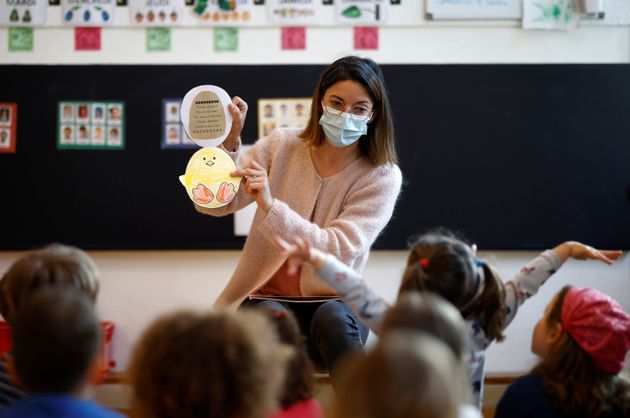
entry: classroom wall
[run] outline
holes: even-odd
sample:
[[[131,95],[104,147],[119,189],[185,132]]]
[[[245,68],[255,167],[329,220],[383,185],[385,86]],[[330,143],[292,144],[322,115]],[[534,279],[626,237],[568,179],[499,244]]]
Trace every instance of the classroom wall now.
[[[0,64],[143,64],[147,63],[200,64],[258,64],[327,63],[340,56],[351,53],[369,56],[382,63],[630,63],[630,29],[625,26],[585,26],[569,33],[520,30],[515,22],[423,23],[417,26],[387,27],[380,30],[380,49],[376,51],[352,51],[352,28],[308,28],[306,51],[280,51],[280,28],[241,28],[238,53],[213,53],[211,29],[191,28],[172,29],[172,52],[146,52],[146,32],[142,29],[110,28],[103,30],[102,52],[74,52],[72,28],[35,29],[35,50],[31,53],[8,53],[7,28],[0,28]],[[115,322],[114,354],[118,370],[125,370],[131,349],[145,326],[160,314],[179,308],[208,308],[229,278],[240,255],[239,251],[137,251],[131,252],[92,252],[102,272],[102,288],[98,304],[103,319]],[[490,348],[486,370],[497,373],[518,373],[526,371],[534,360],[528,349],[531,330],[553,293],[567,282],[598,288],[616,297],[626,309],[630,309],[630,257],[625,257],[612,267],[591,263],[570,262],[521,312],[509,330],[506,342]],[[364,274],[370,284],[393,301],[406,256],[405,252],[380,251],[372,253]],[[492,253],[493,260],[506,279],[534,256],[530,251]],[[1,252],[0,271],[4,271],[19,254],[14,252]],[[246,99],[248,92],[237,92]],[[191,211],[190,216],[201,216]]]

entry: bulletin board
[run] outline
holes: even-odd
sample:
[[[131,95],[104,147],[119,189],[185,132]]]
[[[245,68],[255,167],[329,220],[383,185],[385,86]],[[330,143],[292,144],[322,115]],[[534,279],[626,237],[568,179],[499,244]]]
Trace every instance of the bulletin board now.
[[[393,218],[374,248],[403,249],[410,235],[441,224],[462,232],[484,249],[540,249],[571,238],[602,247],[630,248],[630,117],[630,65],[624,64],[516,65],[383,65],[394,116],[401,168],[404,176],[403,189]],[[17,153],[0,155],[0,175],[3,180],[0,214],[4,227],[0,239],[0,250],[27,249],[54,241],[77,245],[87,249],[240,249],[245,238],[233,235],[233,217],[214,218],[197,213],[178,181],[194,149],[161,149],[163,99],[181,97],[193,86],[210,83],[222,86],[228,93],[245,98],[253,107],[260,98],[309,97],[324,66],[317,65],[213,66],[12,66],[0,66],[0,78],[12,81],[2,86],[0,101],[15,103],[19,106]],[[58,149],[56,141],[58,101],[124,102],[126,136],[124,149]],[[242,136],[246,143],[252,143],[257,137],[257,114],[250,111]]]

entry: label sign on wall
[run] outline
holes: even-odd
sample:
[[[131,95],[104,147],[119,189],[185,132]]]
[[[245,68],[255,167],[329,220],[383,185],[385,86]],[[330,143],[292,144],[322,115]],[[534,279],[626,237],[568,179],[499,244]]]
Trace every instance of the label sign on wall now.
[[[266,0],[266,6],[268,21],[274,23],[284,25],[318,24],[319,12],[322,6],[320,0]]]
[[[130,5],[131,21],[133,25],[142,26],[173,26],[181,24],[184,14],[184,0],[130,0]]]
[[[114,21],[115,13],[116,0],[62,0],[62,19],[64,24],[75,26],[97,26],[112,25]]]
[[[5,26],[44,26],[47,22],[48,0],[0,0],[0,25]]]
[[[372,25],[377,24],[386,24],[389,13],[389,0],[335,0],[335,9],[336,21],[340,24],[348,24],[357,25],[368,24]]]

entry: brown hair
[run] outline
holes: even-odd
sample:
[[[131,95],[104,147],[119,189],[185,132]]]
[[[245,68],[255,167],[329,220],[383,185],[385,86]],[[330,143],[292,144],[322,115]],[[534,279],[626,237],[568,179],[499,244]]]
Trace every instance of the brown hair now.
[[[35,290],[48,285],[71,287],[79,290],[95,302],[99,289],[98,269],[90,256],[83,251],[75,247],[59,244],[52,244],[39,250],[30,252],[17,260],[3,276],[0,282],[0,312],[8,323],[12,323],[16,315],[22,306]]]
[[[372,120],[369,122],[368,133],[359,139],[359,149],[361,154],[374,164],[397,163],[394,128],[388,97],[382,72],[378,64],[369,59],[352,56],[346,56],[335,61],[322,73],[313,93],[310,118],[303,132],[299,135],[308,145],[317,147],[325,141],[325,135],[319,123],[323,110],[321,103],[326,91],[334,84],[340,81],[351,80],[359,83],[366,89],[374,103]]]
[[[355,357],[343,370],[331,418],[457,418],[460,405],[468,400],[469,385],[462,365],[442,342],[428,335],[420,333],[396,331],[386,334],[377,347],[364,356]]]
[[[403,276],[399,292],[412,291],[430,291],[438,294],[453,304],[460,312],[464,319],[473,320],[480,325],[488,339],[500,341],[504,339],[503,332],[506,315],[504,296],[504,286],[497,272],[485,262],[479,264],[468,245],[445,229],[439,229],[422,235],[413,243]]]
[[[301,333],[297,322],[292,312],[288,311],[280,311],[268,309],[261,309],[257,311],[265,314],[275,327],[279,340],[283,343],[293,347],[295,351],[293,356],[287,365],[286,378],[285,376],[284,388],[279,399],[282,408],[288,408],[297,402],[307,400],[313,398],[314,392],[313,366],[308,355],[304,339]]]
[[[27,391],[35,393],[49,393],[72,394],[86,381],[90,368],[98,354],[101,331],[93,302],[87,296],[76,289],[49,286],[38,290],[26,301],[14,320],[12,353],[17,374]]]
[[[597,368],[589,356],[568,333],[563,331],[558,340],[550,348],[542,361],[532,370],[542,375],[545,390],[551,397],[554,406],[568,416],[584,416],[597,417],[605,413],[620,414],[626,417],[630,417],[630,383],[618,375],[607,373]],[[547,325],[552,326],[556,324],[562,325],[562,308],[565,297],[571,286],[566,286],[557,293],[554,304],[547,315]]]
[[[274,331],[266,319],[259,313],[241,311],[233,313],[212,313],[178,312],[161,318],[150,326],[135,349],[130,368],[133,391],[134,406],[143,418],[211,418],[215,417],[262,418],[274,410],[284,377],[284,369],[291,350],[278,342]]]
[[[424,332],[437,338],[449,346],[461,362],[467,354],[466,337],[466,328],[460,313],[453,305],[436,294],[428,292],[404,292],[399,295],[396,305],[387,312],[383,324],[383,334],[392,331],[403,330]]]

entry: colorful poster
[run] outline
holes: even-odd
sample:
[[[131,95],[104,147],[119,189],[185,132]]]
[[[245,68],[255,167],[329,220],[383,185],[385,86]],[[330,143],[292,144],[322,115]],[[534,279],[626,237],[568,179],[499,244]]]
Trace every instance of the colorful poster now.
[[[379,31],[379,27],[354,27],[354,50],[378,50]]]
[[[101,48],[101,27],[76,27],[75,30],[75,51],[99,51]]]
[[[317,25],[319,22],[321,1],[313,0],[266,0],[266,5],[267,15],[269,22],[279,25]]]
[[[170,28],[153,28],[149,27],[147,30],[147,51],[151,52],[156,51],[171,51],[171,33]]]
[[[180,25],[184,16],[184,0],[130,0],[130,5],[131,21],[133,25],[140,26],[159,26],[159,27]]]
[[[196,0],[193,10],[203,21],[214,26],[243,26],[251,23],[252,14],[253,0]]]
[[[215,52],[236,52],[238,49],[238,28],[228,27],[223,28],[219,27],[214,29],[214,48]]]
[[[336,21],[340,24],[363,25],[368,25],[383,24],[387,22],[390,0],[335,0],[335,9]]]
[[[282,98],[280,99],[258,99],[258,131],[259,137],[268,136],[275,128],[292,127],[304,127],[307,123],[310,117],[312,98]]]
[[[48,0],[0,0],[0,26],[44,26],[47,22]]]
[[[579,22],[579,14],[572,0],[524,0],[523,5],[523,28],[530,29],[567,30],[576,28]]]
[[[123,102],[62,101],[58,103],[58,116],[57,143],[59,149],[123,149],[125,141],[125,107]]]
[[[27,27],[10,27],[9,30],[9,52],[32,52],[34,48],[34,32],[33,28]]]
[[[162,134],[161,149],[180,149],[184,148],[189,149],[194,149],[199,147],[190,138],[187,134],[181,123],[180,115],[180,111],[182,99],[178,98],[162,99]]]
[[[64,24],[74,26],[101,26],[112,25],[114,21],[115,15],[116,0],[62,0],[62,19]]]
[[[0,103],[0,153],[15,153],[16,148],[17,128],[17,103]]]
[[[281,45],[283,50],[302,50],[306,49],[306,27],[282,27],[281,38],[282,36]]]

